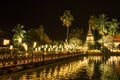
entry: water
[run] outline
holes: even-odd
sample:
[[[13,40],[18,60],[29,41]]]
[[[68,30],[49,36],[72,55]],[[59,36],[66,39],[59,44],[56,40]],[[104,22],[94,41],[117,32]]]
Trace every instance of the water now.
[[[39,67],[37,68],[28,70],[15,73],[5,75],[1,76],[0,75],[0,80],[120,80],[120,56],[111,56],[107,57],[99,56],[85,56],[83,57],[75,58],[70,60],[66,60],[61,62],[48,65]]]

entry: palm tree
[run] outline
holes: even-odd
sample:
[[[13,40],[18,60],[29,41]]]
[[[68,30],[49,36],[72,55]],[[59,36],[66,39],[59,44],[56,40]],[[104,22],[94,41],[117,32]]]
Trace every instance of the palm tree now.
[[[112,35],[113,39],[115,35],[118,31],[120,23],[116,20],[118,19],[112,19],[112,23],[111,21],[109,24],[108,34]]]
[[[95,16],[91,16],[89,20],[89,25],[93,31],[93,35],[95,36],[95,31],[97,27],[96,20],[97,22],[97,18]]]
[[[108,33],[107,29],[108,23],[108,18],[105,14],[101,14],[101,16],[100,14],[97,20],[97,29],[100,35],[102,35],[102,47],[104,45],[104,41],[103,37]]]
[[[27,31],[23,30],[24,26],[20,24],[16,24],[18,25],[14,27],[16,28],[12,29],[13,30],[11,31],[15,33],[13,37],[13,39],[14,45],[19,46],[22,42],[24,38],[24,36],[26,32]]]
[[[63,16],[60,16],[60,20],[63,21],[63,26],[66,26],[67,28],[67,36],[66,40],[68,41],[69,30],[69,26],[71,26],[71,21],[73,21],[73,16],[71,15],[69,10],[65,10]]]
[[[101,34],[103,37],[106,33],[107,35],[108,30],[107,32],[108,20],[107,22],[108,19],[105,14],[101,14],[100,16],[99,14],[99,17],[97,21],[97,27],[99,34]]]

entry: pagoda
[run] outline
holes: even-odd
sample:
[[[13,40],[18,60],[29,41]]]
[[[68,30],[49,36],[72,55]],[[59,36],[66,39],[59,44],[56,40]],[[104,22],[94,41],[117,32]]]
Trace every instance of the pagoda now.
[[[90,25],[88,31],[85,44],[88,46],[89,45],[94,45],[95,42],[94,39],[92,32]]]

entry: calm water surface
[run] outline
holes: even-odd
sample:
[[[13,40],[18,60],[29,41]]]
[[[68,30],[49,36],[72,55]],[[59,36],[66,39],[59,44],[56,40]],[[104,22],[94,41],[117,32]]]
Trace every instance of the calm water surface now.
[[[68,60],[57,63],[52,64],[44,66],[43,68],[43,66],[33,69],[28,70],[15,73],[5,75],[1,76],[0,75],[0,80],[120,80],[120,56],[111,56],[107,57],[99,56],[89,56],[85,57],[86,56],[82,57],[81,57],[69,60],[68,62]]]

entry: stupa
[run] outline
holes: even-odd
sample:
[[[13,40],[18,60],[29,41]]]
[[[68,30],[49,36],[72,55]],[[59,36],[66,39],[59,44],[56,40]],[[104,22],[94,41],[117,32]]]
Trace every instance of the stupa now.
[[[95,42],[94,39],[92,32],[90,25],[88,31],[85,44],[88,45],[94,45]]]

